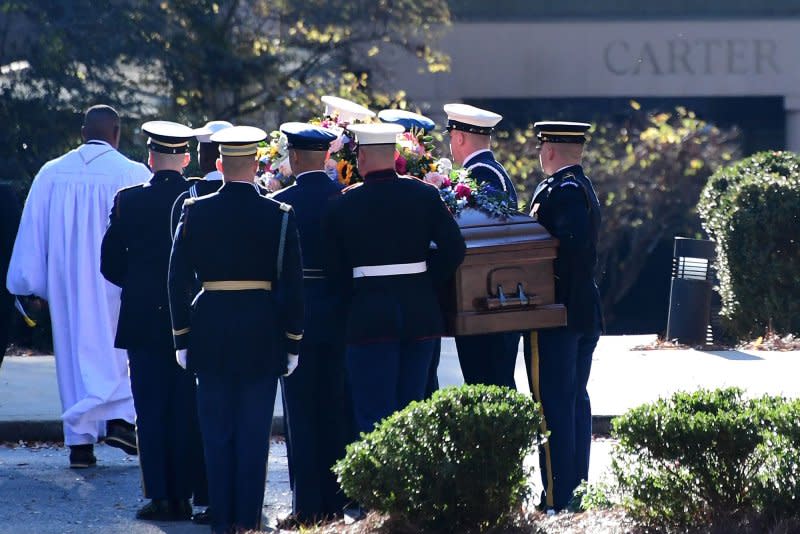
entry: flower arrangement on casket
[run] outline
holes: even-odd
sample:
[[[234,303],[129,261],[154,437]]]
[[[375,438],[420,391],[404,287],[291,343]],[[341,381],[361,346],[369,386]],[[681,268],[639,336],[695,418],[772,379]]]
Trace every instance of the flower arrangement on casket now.
[[[468,169],[454,169],[449,159],[443,158],[435,162],[432,170],[425,174],[424,181],[437,187],[444,202],[452,214],[456,217],[466,208],[471,208],[480,210],[494,217],[504,218],[519,213],[505,192],[488,183],[478,184],[471,176]]]
[[[398,174],[412,176],[424,180],[427,174],[436,170],[436,160],[433,154],[435,149],[432,136],[426,134],[424,130],[415,128],[398,135],[395,154],[395,169]]]
[[[340,183],[347,186],[363,181],[363,177],[359,173],[357,167],[356,145],[354,137],[348,129],[349,125],[369,122],[376,114],[363,106],[348,100],[330,95],[324,95],[321,100],[327,107],[322,118],[312,119],[310,122],[339,133],[338,138],[333,141],[330,146],[326,163],[326,172]]]
[[[264,187],[270,190],[275,189],[276,184],[287,185],[291,179],[292,173],[288,158],[288,142],[286,136],[277,130],[270,132],[268,139],[259,143],[257,158],[259,162],[259,173],[257,177],[257,182]]]

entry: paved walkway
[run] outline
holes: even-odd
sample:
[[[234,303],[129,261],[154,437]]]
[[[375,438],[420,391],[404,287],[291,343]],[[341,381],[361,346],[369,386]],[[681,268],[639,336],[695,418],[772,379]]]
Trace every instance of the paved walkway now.
[[[800,352],[732,351],[701,352],[689,349],[646,351],[630,349],[654,341],[655,336],[604,336],[595,352],[589,388],[598,431],[602,432],[607,426],[608,417],[624,413],[627,409],[679,390],[690,390],[702,387],[740,386],[753,395],[767,393],[800,396]],[[7,357],[0,368],[0,441],[37,440],[58,440],[60,431],[60,406],[53,356]],[[439,371],[440,383],[444,386],[463,384],[453,339],[448,338],[443,341],[442,359]],[[521,347],[515,374],[518,389],[529,392]],[[275,430],[282,415],[281,402],[275,402]]]

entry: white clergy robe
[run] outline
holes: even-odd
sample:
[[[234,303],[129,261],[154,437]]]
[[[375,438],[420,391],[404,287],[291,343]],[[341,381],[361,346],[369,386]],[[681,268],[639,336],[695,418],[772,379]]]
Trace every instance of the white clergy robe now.
[[[62,417],[66,445],[92,444],[105,435],[105,420],[120,419],[133,423],[135,416],[125,351],[113,348],[120,303],[120,290],[105,280],[100,272],[100,248],[115,194],[121,188],[147,181],[152,175],[145,165],[129,160],[108,144],[100,141],[89,142],[45,164],[34,179],[25,204],[7,275],[7,288],[14,295],[35,295],[48,301],[51,318],[56,368],[63,413]]]

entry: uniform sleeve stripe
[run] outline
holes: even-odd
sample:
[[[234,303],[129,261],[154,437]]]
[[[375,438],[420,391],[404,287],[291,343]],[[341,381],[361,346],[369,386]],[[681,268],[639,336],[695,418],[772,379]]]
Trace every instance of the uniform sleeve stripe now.
[[[303,339],[303,334],[295,334],[288,332],[286,332],[286,337],[291,340],[295,341],[299,341]]]
[[[189,333],[191,329],[189,327],[178,330],[173,329],[172,331],[174,336],[178,336],[183,335]]]

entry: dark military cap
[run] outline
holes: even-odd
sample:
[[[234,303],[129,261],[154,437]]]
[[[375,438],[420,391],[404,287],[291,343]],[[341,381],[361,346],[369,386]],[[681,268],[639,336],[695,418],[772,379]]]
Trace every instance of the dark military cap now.
[[[540,143],[546,142],[557,143],[568,143],[583,144],[586,140],[585,134],[591,128],[591,124],[579,122],[547,121],[541,121],[534,124],[534,128]]]
[[[219,144],[219,151],[222,156],[254,156],[258,150],[258,143],[266,139],[267,133],[263,130],[259,128],[248,126],[234,126],[217,131],[210,137],[210,141]]]
[[[148,121],[141,126],[142,132],[149,136],[147,145],[149,150],[156,152],[168,154],[179,154],[187,152],[189,139],[194,138],[194,130],[184,125],[172,121]]]
[[[404,127],[406,131],[417,130],[422,130],[426,133],[435,129],[435,125],[434,121],[423,115],[404,110],[392,109],[386,109],[378,112],[378,118],[385,123],[398,124]]]
[[[337,135],[332,131],[322,127],[306,123],[298,122],[288,122],[280,125],[280,131],[287,137],[287,146],[297,150],[320,151],[327,151],[331,142],[337,138]]]

